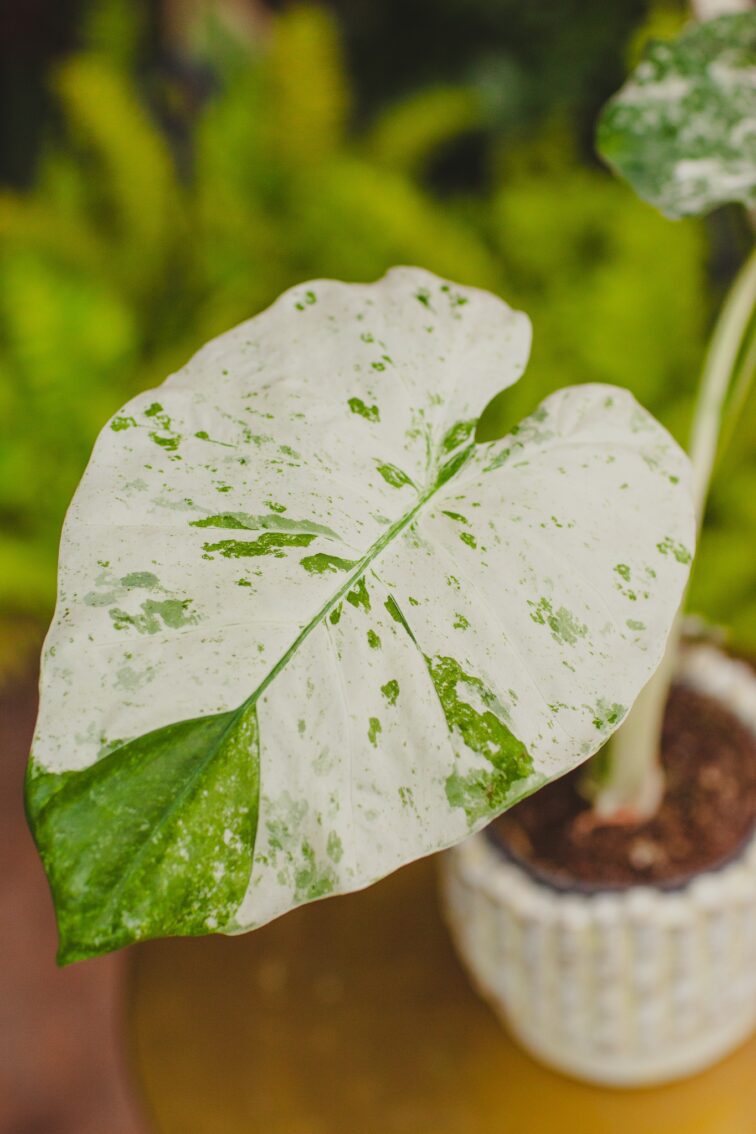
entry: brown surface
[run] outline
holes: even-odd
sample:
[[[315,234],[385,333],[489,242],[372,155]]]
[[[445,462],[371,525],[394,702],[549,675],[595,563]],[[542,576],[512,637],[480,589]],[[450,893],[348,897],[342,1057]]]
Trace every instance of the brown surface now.
[[[45,878],[24,819],[22,801],[23,776],[36,710],[36,690],[33,679],[0,690],[0,968],[0,1134],[147,1134],[132,1097],[122,1055],[121,991],[127,956],[113,956],[59,970],[54,962],[57,941],[53,913]]]
[[[139,1068],[160,1134],[453,1134],[560,1134],[577,1129],[583,1134],[754,1134],[756,1038],[707,1074],[664,1089],[625,1094],[589,1088],[544,1070],[519,1051],[468,985],[454,957],[438,914],[432,865],[425,860],[363,893],[309,906],[247,937],[155,942],[130,951],[136,963],[130,998]],[[2,841],[0,961],[0,1134],[148,1134],[136,1110],[124,1064],[121,998],[127,953],[58,970],[54,965],[55,930],[47,887],[23,819],[20,791],[37,698],[29,682],[0,696],[0,837]]]
[[[211,938],[154,942],[136,948],[135,1030],[138,1062],[160,1134],[597,1134],[754,1134],[756,1038],[712,1070],[686,1082],[659,1089],[626,1093],[590,1088],[539,1067],[512,1043],[492,1014],[470,989],[454,956],[438,913],[433,863],[425,859],[366,891],[304,907],[256,932],[235,939]]]
[[[752,833],[756,819],[756,739],[744,725],[712,699],[679,686],[672,691],[664,723],[663,754],[667,779],[665,796],[658,814],[649,822],[632,827],[592,825],[590,811],[576,789],[583,770],[569,774],[518,805],[492,824],[491,835],[518,861],[529,866],[539,877],[564,887],[573,887],[575,878],[588,887],[623,886],[648,882],[675,885],[697,872],[718,867],[736,854]]]

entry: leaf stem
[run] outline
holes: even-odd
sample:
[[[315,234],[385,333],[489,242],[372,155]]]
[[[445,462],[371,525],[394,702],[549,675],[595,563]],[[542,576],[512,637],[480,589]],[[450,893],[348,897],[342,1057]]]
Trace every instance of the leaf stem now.
[[[739,272],[725,301],[711,339],[702,374],[700,391],[695,411],[691,434],[690,455],[693,468],[693,491],[699,530],[703,519],[713,465],[716,457],[724,403],[733,378],[737,371],[741,351],[756,305],[756,248]],[[750,375],[742,373],[738,384],[743,390],[753,378],[753,357],[745,363],[750,366]]]
[[[410,525],[424,506],[447,481],[453,475],[468,461],[477,444],[473,442],[455,453],[437,473],[435,481],[419,495],[412,508],[393,522],[355,565],[345,582],[332,594],[310,622],[306,623],[294,640],[265,676],[261,682],[248,696],[236,712],[240,714],[259,699],[278,674],[288,663],[315,627],[320,625],[333,609],[359,581],[374,561],[391,541]]]
[[[589,772],[583,787],[593,802],[594,813],[604,822],[641,822],[651,817],[660,804],[664,789],[664,779],[661,764],[661,736],[664,713],[675,671],[681,632],[684,598],[671,631],[661,663],[639,696],[625,721],[611,740],[602,773]],[[725,402],[736,374],[739,406],[743,402],[754,373],[754,353],[744,349],[756,304],[756,253],[754,249],[738,274],[726,298],[714,329],[704,363],[693,419],[689,449],[692,467],[692,489],[699,533],[702,525],[712,473],[718,450]]]

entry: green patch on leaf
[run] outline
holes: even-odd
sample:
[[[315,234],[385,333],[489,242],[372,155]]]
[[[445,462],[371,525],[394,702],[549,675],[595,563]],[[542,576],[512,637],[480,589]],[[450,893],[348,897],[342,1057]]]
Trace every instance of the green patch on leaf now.
[[[225,927],[243,898],[250,876],[257,821],[259,762],[256,714],[253,707],[171,724],[126,743],[86,769],[58,774],[42,771],[31,761],[26,786],[26,804],[56,904],[60,937],[59,960],[62,964],[110,951],[135,941],[170,935],[197,935]]]
[[[475,429],[477,423],[475,419],[459,422],[452,426],[445,434],[441,443],[441,449],[442,453],[447,454],[452,452],[470,439]]]
[[[414,486],[412,479],[404,472],[395,465],[388,463],[382,463],[377,465],[377,470],[384,480],[393,487],[400,488],[406,485]]]
[[[355,396],[348,399],[348,404],[351,411],[371,422],[380,422],[380,413],[377,405],[368,406],[361,398]]]
[[[468,824],[472,827],[483,819],[492,818],[506,808],[511,796],[512,784],[508,775],[496,769],[490,770],[484,768],[464,775],[454,770],[447,779],[445,785],[446,797],[451,808],[462,808],[465,812]]]
[[[442,656],[426,657],[426,663],[450,730],[458,732],[468,748],[482,756],[492,765],[492,769],[482,768],[462,777],[456,770],[446,780],[447,799],[452,807],[462,807],[471,826],[484,816],[493,816],[503,809],[514,785],[532,773],[533,762],[525,746],[512,732],[505,720],[507,712],[496,696],[480,678],[466,673],[454,658]],[[473,701],[479,702],[481,707],[477,708]]]
[[[266,515],[254,515],[242,512],[225,512],[211,515],[198,520],[189,521],[190,526],[200,528],[212,528],[255,531],[261,530],[266,531],[287,532],[297,534],[322,535],[332,539],[340,538],[331,528],[311,520],[296,520],[284,517],[278,513]]]
[[[110,608],[109,614],[116,630],[135,629],[141,634],[151,635],[167,629],[177,629],[198,622],[198,615],[190,610],[191,600],[168,599],[160,601],[149,599],[141,604],[141,614],[132,614],[117,607]]]
[[[411,787],[403,786],[398,789],[398,793],[403,807],[408,808],[414,808],[414,796]]]
[[[310,574],[323,574],[329,572],[347,572],[356,566],[357,561],[349,560],[325,553],[319,553],[301,558],[300,565]]]
[[[153,589],[159,585],[159,578],[152,572],[143,571],[130,573],[120,578],[120,584],[128,589],[144,588],[145,589]]]
[[[628,710],[626,706],[618,703],[614,703],[610,704],[604,700],[600,700],[594,714],[593,721],[594,727],[601,732],[612,730],[622,721]]]
[[[165,436],[153,431],[149,433],[150,439],[156,444],[167,451],[174,452],[178,449],[180,438],[178,435],[173,435]]]
[[[542,597],[537,604],[531,601],[527,601],[531,609],[530,617],[535,623],[548,626],[554,639],[562,644],[575,645],[579,638],[585,637],[587,633],[587,626],[583,624],[568,610],[564,606],[554,611],[549,599]]]
[[[149,437],[155,444],[169,452],[175,452],[178,448],[182,436],[173,429],[171,419],[160,403],[154,402],[144,412],[145,417],[153,420],[158,429],[149,433]]]
[[[690,563],[692,558],[691,552],[680,542],[667,537],[656,546],[660,553],[666,555],[672,554],[678,563],[686,565]]]
[[[369,613],[371,609],[371,603],[364,575],[363,574],[355,585],[346,595],[346,601],[350,603],[353,607],[362,609],[365,613]]]
[[[326,847],[327,854],[335,863],[339,863],[343,855],[343,844],[337,832],[331,831],[329,834]]]
[[[219,541],[215,543],[204,543],[203,548],[204,552],[209,554],[218,552],[225,558],[247,558],[272,555],[278,558],[285,557],[286,549],[292,547],[308,547],[316,536],[303,533],[298,534],[269,532],[252,541],[235,540],[231,539]]]
[[[395,679],[391,679],[385,684],[381,686],[381,692],[389,704],[392,705],[396,704],[396,703],[400,690],[399,682]]]
[[[378,737],[382,731],[382,727],[380,721],[377,717],[370,717],[368,724],[368,738],[371,744],[375,747],[377,747]]]
[[[295,886],[295,900],[300,903],[311,901],[324,897],[332,893],[336,884],[336,876],[330,865],[318,864],[313,847],[305,840],[301,846],[301,852],[303,863],[295,872],[294,878]]]

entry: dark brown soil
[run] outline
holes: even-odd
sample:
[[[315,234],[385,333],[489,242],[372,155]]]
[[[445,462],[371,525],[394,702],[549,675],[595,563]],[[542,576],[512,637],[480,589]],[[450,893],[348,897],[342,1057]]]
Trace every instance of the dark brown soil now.
[[[699,872],[718,868],[737,855],[753,831],[756,820],[756,737],[735,717],[714,700],[684,687],[675,687],[671,693],[664,724],[662,747],[667,783],[660,811],[649,821],[635,826],[595,825],[588,805],[577,789],[582,769],[577,769],[528,798],[495,821],[488,830],[491,837],[506,854],[546,882],[561,889],[614,889],[642,883],[674,888]]]

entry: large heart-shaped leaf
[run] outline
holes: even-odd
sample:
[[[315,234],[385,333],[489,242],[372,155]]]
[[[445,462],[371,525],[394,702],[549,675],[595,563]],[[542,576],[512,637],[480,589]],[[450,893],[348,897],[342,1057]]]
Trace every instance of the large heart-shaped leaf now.
[[[452,285],[418,269],[397,269],[374,286],[318,281],[285,293],[269,311],[207,345],[178,375],[129,403],[104,429],[66,520],[61,550],[59,603],[44,655],[41,708],[28,781],[28,811],[56,900],[64,961],[103,951],[143,937],[249,929],[306,900],[363,886],[410,860],[460,840],[516,800],[593,753],[620,720],[657,663],[685,580],[694,536],[686,458],[664,430],[623,391],[595,384],[557,392],[503,441],[475,444],[475,422],[491,396],[520,377],[529,350],[529,321],[489,294]]]
[[[701,213],[733,200],[756,206],[756,11],[724,15],[702,24],[693,24],[672,42],[652,42],[631,78],[605,108],[598,126],[598,147],[601,154],[632,185],[638,194],[672,218]]]

